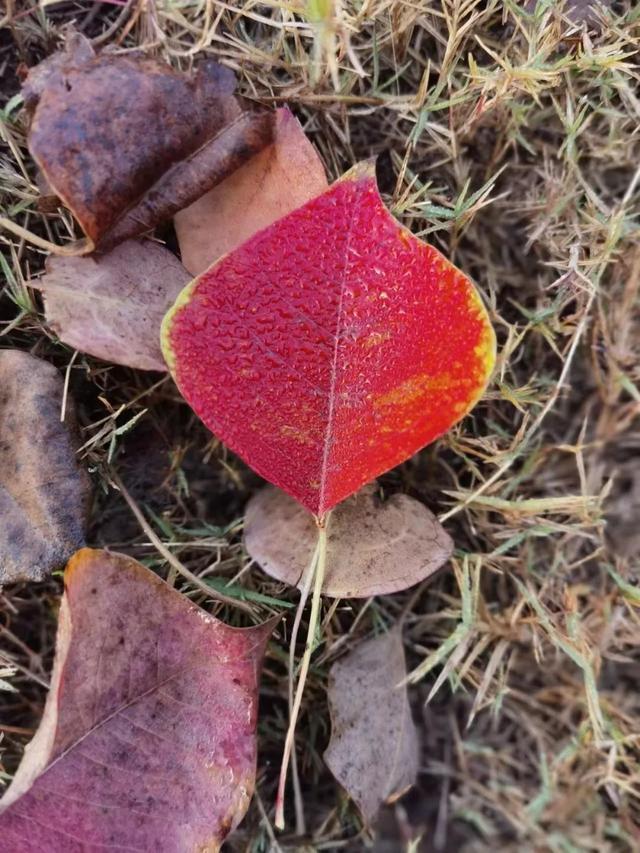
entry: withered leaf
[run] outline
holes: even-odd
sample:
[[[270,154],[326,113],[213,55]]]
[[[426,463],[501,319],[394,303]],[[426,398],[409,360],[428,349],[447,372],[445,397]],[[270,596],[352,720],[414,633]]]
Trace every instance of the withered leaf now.
[[[122,555],[83,549],[72,558],[66,570],[52,682],[41,725],[27,750],[13,782],[0,803],[0,834],[3,850],[60,853],[119,849],[179,853],[187,851],[215,851],[246,811],[255,783],[257,688],[262,655],[274,622],[247,629],[232,629],[200,609],[136,561]]]
[[[77,443],[71,400],[67,397],[65,423],[60,422],[63,394],[63,380],[57,370],[48,363],[18,350],[0,350],[0,584],[20,580],[41,580],[52,570],[62,565],[75,550],[83,544],[90,489],[88,474],[79,465],[76,457]]]
[[[277,110],[273,142],[223,181],[188,207],[176,214],[175,223],[183,265],[194,275],[198,275],[209,267],[213,262],[239,245],[255,233],[271,224],[324,191],[328,185],[322,162],[297,120],[287,108]]]
[[[46,318],[52,329],[61,340],[79,350],[111,362],[145,370],[166,371],[166,366],[160,348],[160,327],[164,315],[190,277],[178,259],[163,246],[148,240],[128,240],[105,254],[96,254],[86,257],[49,257],[46,263],[46,274],[30,284],[43,292]]]
[[[566,0],[566,2],[554,4],[548,4],[543,10],[544,13],[552,9],[557,10],[573,23],[578,25],[585,24],[588,26],[598,25],[602,19],[600,6],[607,10],[612,4],[612,0]],[[538,0],[527,0],[524,6],[525,11],[529,14],[533,14],[536,10]]]
[[[450,557],[453,547],[452,541],[435,517],[423,504],[405,495],[397,494],[382,503],[377,496],[377,485],[374,481],[340,504],[333,510],[328,530],[327,565],[322,593],[335,597],[363,597],[394,592],[410,587],[436,571]],[[295,500],[279,489],[269,486],[258,492],[248,503],[245,518],[245,545],[248,552],[269,575],[291,585],[301,585],[303,575],[311,560],[317,539],[317,529],[314,517]]]
[[[615,481],[606,503],[606,537],[609,548],[615,553],[632,563],[636,563],[640,557],[640,528],[637,521],[640,516],[640,457],[635,450],[633,434],[630,432],[628,441],[623,438],[618,441],[613,459],[605,459],[601,469],[603,481],[610,476],[611,470],[619,470],[620,474]]]
[[[405,684],[399,686],[406,675],[406,665],[400,630],[394,631],[363,642],[332,666],[329,677],[328,694],[332,725],[331,740],[323,757],[332,773],[359,807],[367,824],[373,821],[383,803],[400,795],[415,782],[420,762],[418,734],[412,717]]]
[[[243,111],[233,95],[234,73],[212,61],[201,63],[194,75],[181,74],[159,60],[133,55],[95,54],[88,40],[74,32],[63,50],[29,72],[23,90],[26,105],[32,115],[28,138],[29,149],[54,193],[70,208],[88,238],[76,247],[79,255],[97,247],[104,250],[124,240],[148,231],[200,196],[272,140],[273,113]]]
[[[612,5],[612,0],[570,0],[565,6],[565,11],[570,20],[574,23],[579,24],[585,23],[588,25],[598,24],[601,20],[600,7],[607,9]]]

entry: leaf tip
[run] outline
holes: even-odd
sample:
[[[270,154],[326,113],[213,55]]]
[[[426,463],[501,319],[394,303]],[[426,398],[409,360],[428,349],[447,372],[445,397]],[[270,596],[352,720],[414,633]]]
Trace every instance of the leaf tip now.
[[[372,157],[356,163],[338,179],[338,182],[344,182],[351,181],[356,182],[364,180],[372,180],[376,181],[376,157]]]
[[[99,552],[94,549],[88,547],[84,547],[75,552],[70,558],[67,563],[64,574],[64,582],[67,587],[70,582],[76,578],[81,569],[86,568],[93,560],[95,556]]]

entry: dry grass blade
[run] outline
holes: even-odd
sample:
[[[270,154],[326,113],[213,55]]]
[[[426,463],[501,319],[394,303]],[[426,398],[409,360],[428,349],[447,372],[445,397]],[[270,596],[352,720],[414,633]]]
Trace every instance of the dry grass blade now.
[[[145,518],[142,512],[131,496],[118,475],[112,471],[111,478],[117,488],[121,493],[136,519],[152,544],[172,568],[192,585],[208,596],[240,609],[253,615],[253,610],[250,606],[224,595],[222,592],[215,590],[183,565],[165,546],[153,530]]]

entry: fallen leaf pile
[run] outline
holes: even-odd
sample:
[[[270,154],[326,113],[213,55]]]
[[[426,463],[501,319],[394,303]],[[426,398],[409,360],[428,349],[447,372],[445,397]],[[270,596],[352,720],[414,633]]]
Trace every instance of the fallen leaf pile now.
[[[401,493],[382,500],[376,479],[459,422],[481,397],[493,367],[496,339],[474,284],[431,246],[419,240],[393,218],[379,195],[372,163],[359,164],[330,187],[318,155],[289,109],[253,108],[234,94],[235,75],[210,60],[183,74],[158,60],[124,51],[96,53],[89,40],[72,31],[64,48],[28,72],[22,93],[30,120],[27,143],[38,168],[44,210],[61,203],[71,211],[86,238],[57,248],[42,277],[29,283],[42,294],[47,324],[61,342],[113,365],[170,372],[186,400],[209,428],[272,485],[257,493],[246,507],[245,549],[262,569],[280,582],[303,589],[298,620],[315,576],[308,641],[300,671],[307,672],[321,596],[366,597],[399,591],[426,579],[449,559],[454,543],[424,505]],[[24,352],[0,351],[0,582],[41,579],[67,561],[52,684],[41,724],[0,807],[0,839],[12,852],[123,849],[215,852],[245,812],[255,784],[258,676],[272,621],[240,631],[217,621],[130,557],[82,548],[89,494],[87,473],[77,464],[72,402],[56,369]],[[400,625],[387,633],[359,643],[332,667],[328,688],[333,732],[324,759],[370,824],[381,806],[416,781],[420,748],[410,712]],[[158,226],[174,219],[181,260],[158,241]],[[292,743],[297,711],[291,714],[284,755]],[[275,599],[255,593],[254,602],[272,603]],[[277,797],[285,787],[287,759]]]
[[[28,747],[15,779],[0,803],[0,834],[3,849],[15,853],[34,849],[55,853],[72,850],[125,849],[174,852],[216,849],[247,810],[255,782],[258,673],[272,623],[245,630],[231,628],[205,613],[139,563],[121,555],[85,549],[75,554],[65,573],[65,592],[61,607],[52,684],[40,728]]]

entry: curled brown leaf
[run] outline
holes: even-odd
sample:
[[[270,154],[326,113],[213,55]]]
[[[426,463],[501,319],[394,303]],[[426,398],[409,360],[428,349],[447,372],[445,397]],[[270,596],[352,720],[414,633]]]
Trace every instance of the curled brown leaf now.
[[[232,250],[254,234],[326,190],[328,185],[322,162],[297,120],[287,108],[277,110],[273,141],[227,178],[176,215],[175,224],[183,265],[194,275],[199,275],[215,261]]]
[[[130,237],[145,233],[218,183],[272,140],[273,122],[272,113],[243,111],[234,95],[234,73],[212,61],[203,62],[192,76],[176,71],[161,61],[136,55],[95,54],[88,40],[73,32],[63,50],[29,72],[23,90],[26,105],[32,116],[28,139],[29,149],[51,188],[73,213],[88,238],[75,248],[80,255],[97,248],[106,249]]]

